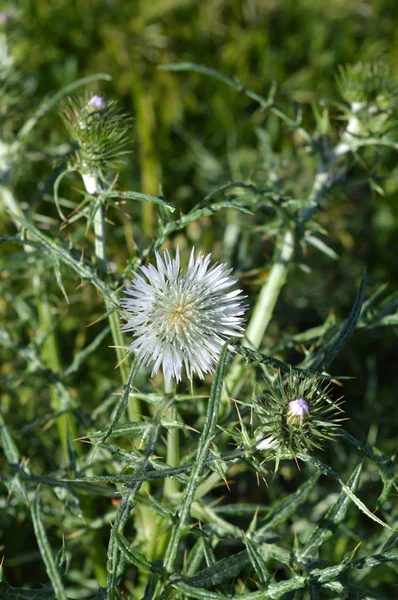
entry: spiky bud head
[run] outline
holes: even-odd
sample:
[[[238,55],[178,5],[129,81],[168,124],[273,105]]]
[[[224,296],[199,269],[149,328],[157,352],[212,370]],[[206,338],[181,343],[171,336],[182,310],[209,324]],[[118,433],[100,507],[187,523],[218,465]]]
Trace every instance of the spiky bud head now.
[[[339,400],[335,401],[330,397],[331,385],[321,378],[313,376],[301,376],[291,371],[289,375],[284,377],[279,373],[274,383],[269,383],[262,397],[254,401],[254,409],[260,423],[255,432],[256,446],[259,450],[273,450],[280,455],[304,453],[323,448],[327,440],[334,440],[338,434],[338,427],[343,419]]]
[[[126,147],[131,122],[131,118],[120,112],[117,102],[113,100],[106,101],[102,96],[96,95],[76,98],[69,98],[61,105],[61,116],[71,137],[77,144],[78,148],[71,161],[71,167],[77,169],[83,174],[87,174],[95,176],[104,176],[108,170],[119,162],[122,156],[129,152]]]

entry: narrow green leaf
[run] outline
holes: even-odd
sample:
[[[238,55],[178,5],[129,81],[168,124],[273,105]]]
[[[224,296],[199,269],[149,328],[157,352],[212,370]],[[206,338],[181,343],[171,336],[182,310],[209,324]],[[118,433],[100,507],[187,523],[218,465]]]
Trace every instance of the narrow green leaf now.
[[[104,282],[94,273],[94,268],[81,261],[76,259],[69,251],[59,245],[51,239],[46,236],[27,220],[16,215],[12,215],[14,219],[20,223],[22,227],[28,230],[34,240],[38,243],[41,248],[51,255],[59,258],[61,262],[67,265],[84,280],[90,281],[102,294],[109,303],[119,310],[119,306],[110,290]],[[14,242],[23,245],[28,244],[32,241],[15,237]]]
[[[390,526],[375,515],[369,510],[366,506],[353,492],[350,488],[341,481],[340,480],[340,484],[344,492],[356,505],[361,511],[371,519],[383,527],[388,528],[386,529],[393,530]]]
[[[156,204],[160,205],[166,208],[172,212],[174,212],[175,208],[174,206],[168,203],[163,199],[159,197],[154,196],[133,191],[128,191],[124,192],[118,191],[112,191],[114,192],[107,193],[107,197],[112,198],[132,199]]]
[[[53,192],[54,202],[58,213],[60,217],[63,221],[67,221],[67,219],[63,213],[60,205],[59,198],[59,187],[61,182],[65,176],[71,172],[75,171],[75,169],[65,169],[59,174],[54,183],[53,188]]]
[[[171,510],[153,496],[150,494],[148,494],[148,498],[151,505],[157,514],[163,518],[167,519],[171,519],[172,518],[172,514]]]
[[[86,434],[87,438],[94,439],[103,438],[106,434],[106,437],[111,437],[116,438],[121,437],[136,436],[137,434],[144,433],[153,427],[150,422],[129,422],[115,425],[110,434],[107,434],[109,427],[95,432],[90,432]]]
[[[111,533],[109,542],[107,555],[108,559],[107,564],[107,570],[108,574],[107,581],[107,600],[114,600],[118,593],[118,583],[121,579],[123,575],[125,566],[125,558],[121,553],[116,538],[116,533],[123,534],[123,530],[132,511],[136,504],[136,495],[140,488],[142,481],[136,483],[122,494],[122,498],[117,510],[116,517]],[[158,438],[160,427],[160,420],[163,413],[163,407],[159,406],[152,420],[152,427],[148,432],[144,453],[144,459],[141,464],[140,469],[140,474],[143,475],[143,480],[145,480],[145,472],[149,466],[149,457],[154,454],[155,446]]]
[[[307,577],[296,575],[290,579],[275,583],[270,583],[265,594],[263,590],[240,595],[234,595],[231,600],[287,600],[296,597],[295,591],[306,587],[307,583]]]
[[[213,565],[200,571],[195,575],[191,577],[186,577],[180,580],[187,584],[196,587],[205,587],[219,584],[230,580],[237,576],[245,566],[247,566],[250,561],[247,550],[244,550],[236,554],[220,560]]]
[[[141,553],[136,551],[129,548],[129,544],[125,537],[121,534],[115,530],[114,534],[116,539],[116,543],[127,561],[132,564],[138,568],[148,572],[162,574],[164,573],[164,569],[160,565],[149,562]]]
[[[315,578],[318,583],[322,584],[337,580],[341,575],[350,569],[352,565],[353,553],[349,553],[351,554],[346,555],[340,563],[336,565],[322,569],[313,569],[311,572],[311,577]]]
[[[152,574],[145,589],[144,595],[142,599],[143,600],[153,600],[156,584],[155,578]]]
[[[65,377],[70,376],[78,371],[88,359],[100,346],[105,338],[109,335],[110,331],[110,326],[106,325],[101,329],[100,333],[96,336],[94,340],[74,355],[73,360],[69,367],[65,370],[64,375]]]
[[[387,480],[395,478],[395,467],[394,462],[383,454],[375,447],[370,445],[366,442],[360,441],[348,432],[342,429],[341,435],[350,445],[358,450],[371,460],[375,462],[381,473],[385,476]]]
[[[184,491],[178,511],[179,520],[172,532],[166,552],[164,563],[166,570],[170,572],[174,567],[174,563],[177,555],[180,540],[184,533],[189,519],[191,506],[194,500],[196,490],[200,483],[200,476],[203,468],[216,432],[216,427],[218,419],[226,360],[228,351],[228,342],[223,346],[212,384],[207,410],[206,420],[199,440],[197,452],[188,483]]]
[[[265,98],[249,88],[245,86],[237,79],[233,79],[223,74],[212,68],[189,62],[182,62],[178,63],[172,63],[160,66],[158,69],[170,71],[181,71],[196,72],[216,79],[226,84],[236,90],[243,93],[258,103],[263,110],[269,109],[286,122],[293,127],[297,127],[300,122],[300,117],[297,113],[295,119],[285,113],[278,107],[274,104],[273,99],[276,90],[274,85],[271,87],[268,98]]]
[[[309,539],[302,548],[298,557],[300,561],[308,559],[315,560],[318,556],[320,546],[333,535],[339,524],[343,521],[350,503],[349,499],[345,493],[341,492],[335,503],[329,509],[318,525],[313,531]],[[346,487],[354,492],[358,489],[359,482],[362,467],[362,462],[356,468],[349,479]]]
[[[296,513],[298,507],[306,501],[317,483],[320,476],[319,472],[315,473],[295,491],[295,492],[279,502],[274,503],[273,507],[269,514],[264,519],[265,523],[256,531],[256,538],[257,538],[267,531],[274,530],[277,525],[285,521]]]
[[[321,372],[329,366],[347,341],[353,331],[360,316],[366,288],[367,279],[366,272],[364,272],[361,281],[360,286],[355,301],[348,318],[341,327],[336,337],[327,345],[322,349],[321,354],[318,358],[314,357],[311,366],[312,369],[317,370]]]
[[[230,600],[230,596],[226,596],[222,594],[216,592],[210,591],[206,589],[196,588],[185,583],[181,582],[173,583],[172,586],[179,591],[183,593],[185,598],[194,598],[200,600]]]
[[[319,251],[328,256],[334,260],[336,260],[339,258],[336,252],[321,240],[315,236],[311,235],[307,235],[305,238],[306,241],[310,243],[313,247],[317,248]]]
[[[102,438],[101,438],[100,442],[105,442],[108,437],[112,434],[113,429],[117,426],[119,421],[123,415],[127,406],[130,392],[133,386],[135,376],[139,368],[140,364],[138,358],[134,357],[127,380],[123,386],[122,394],[114,415],[113,419]]]
[[[376,554],[356,560],[352,562],[352,568],[358,569],[371,568],[383,563],[388,562],[398,562],[398,550],[395,549],[390,551],[378,554]]]
[[[16,467],[19,465],[20,459],[20,455],[17,447],[1,414],[0,415],[0,435],[5,455],[8,462],[11,466]]]
[[[267,365],[275,369],[278,369],[283,372],[288,373],[294,372],[302,376],[307,375],[314,375],[318,373],[314,370],[297,367],[273,357],[254,350],[245,346],[244,346],[239,342],[234,345],[237,352],[247,360],[259,364]],[[323,379],[344,379],[344,377],[334,376],[329,376],[325,374],[322,374]]]
[[[28,590],[29,589],[15,588],[10,586],[4,581],[0,583],[0,596],[1,600],[55,600],[54,592],[51,586],[47,585],[40,589]]]
[[[255,544],[247,537],[244,537],[244,541],[249,558],[252,566],[259,579],[260,584],[264,590],[266,589],[271,579],[271,575],[262,556],[258,551]]]
[[[28,503],[28,499],[22,479],[19,471],[20,455],[18,449],[8,428],[1,414],[0,415],[0,437],[6,459],[15,475],[10,478],[11,484],[8,486],[10,493],[15,492],[21,496],[27,504]]]
[[[55,594],[55,598],[58,600],[67,600],[66,594],[62,582],[61,577],[54,558],[41,518],[40,511],[40,499],[38,491],[37,492],[33,504],[30,506],[31,510],[33,524],[36,537],[41,555],[45,564],[47,573],[52,584]]]

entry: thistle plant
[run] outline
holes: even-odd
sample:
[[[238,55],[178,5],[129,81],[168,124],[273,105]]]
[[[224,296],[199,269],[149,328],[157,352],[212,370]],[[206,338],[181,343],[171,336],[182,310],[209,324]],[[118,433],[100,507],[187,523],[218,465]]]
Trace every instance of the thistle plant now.
[[[181,600],[188,598],[231,600],[385,597],[395,583],[397,511],[394,497],[397,487],[392,424],[382,418],[392,387],[377,379],[373,350],[395,338],[389,329],[397,323],[398,293],[380,284],[373,265],[360,277],[364,261],[352,250],[344,210],[355,185],[361,184],[361,201],[370,204],[371,181],[384,177],[393,152],[398,146],[391,125],[394,113],[394,78],[378,67],[346,69],[340,73],[341,101],[300,106],[279,100],[275,85],[265,95],[206,66],[184,63],[162,67],[167,82],[178,81],[178,71],[213,78],[217,85],[248,101],[245,119],[258,135],[258,145],[240,149],[242,177],[231,156],[219,160],[218,182],[192,177],[193,194],[164,175],[166,194],[150,195],[137,190],[137,157],[128,153],[130,137],[142,142],[116,103],[96,91],[69,98],[81,81],[59,92],[26,117],[18,132],[2,114],[16,149],[2,182],[4,268],[1,272],[0,340],[4,348],[0,377],[3,385],[0,433],[5,459],[0,478],[5,560],[0,572],[0,599]],[[140,227],[145,203],[158,212],[150,235]],[[55,127],[51,144],[37,127],[45,114]],[[180,135],[203,160],[211,155],[196,139]],[[27,182],[17,178],[16,157],[26,159]],[[60,104],[66,131],[58,126],[54,108]],[[119,168],[132,188],[119,190]],[[174,167],[169,153],[162,156],[166,173]],[[34,152],[26,142],[33,130],[37,136]],[[352,227],[363,217],[356,204]],[[35,165],[40,144],[48,144]]]

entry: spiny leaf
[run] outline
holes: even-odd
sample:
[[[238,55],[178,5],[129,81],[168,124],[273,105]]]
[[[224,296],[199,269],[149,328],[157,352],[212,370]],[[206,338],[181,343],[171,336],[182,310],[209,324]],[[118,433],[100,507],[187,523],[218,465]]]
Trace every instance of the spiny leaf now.
[[[181,581],[182,582],[174,583],[172,584],[174,588],[183,593],[185,598],[194,598],[200,600],[229,600],[231,596],[226,596],[222,594],[216,592],[210,591],[206,589],[196,588],[185,583]]]
[[[0,596],[1,600],[56,600],[53,589],[50,585],[46,585],[40,589],[32,590],[11,587],[4,581],[0,583]]]
[[[112,198],[132,199],[141,201],[148,202],[160,205],[166,208],[172,212],[174,212],[175,208],[174,206],[166,202],[162,198],[154,196],[133,191],[124,191],[126,192],[118,191],[114,191],[106,194],[107,197]]]
[[[216,70],[205,66],[189,62],[182,62],[180,63],[172,63],[160,66],[158,69],[170,71],[187,71],[196,72],[214,78],[243,93],[258,103],[263,110],[270,109],[282,119],[287,122],[290,126],[297,127],[300,123],[300,119],[298,113],[294,119],[287,114],[274,104],[273,99],[276,90],[274,85],[271,87],[268,98],[264,98],[252,90],[243,85],[238,79],[232,79]]]
[[[320,472],[314,474],[295,491],[295,492],[279,502],[275,503],[269,514],[265,518],[265,523],[256,532],[256,536],[257,538],[267,531],[274,530],[277,525],[285,521],[297,512],[297,508],[306,501],[317,483],[320,476]]]
[[[141,553],[136,551],[129,548],[128,542],[124,536],[119,533],[120,532],[115,531],[116,543],[118,544],[119,548],[127,561],[134,565],[138,568],[150,572],[154,573],[163,574],[164,570],[161,566],[154,563],[149,562]]]
[[[301,550],[298,557],[300,561],[309,558],[314,559],[318,557],[319,549],[324,542],[332,536],[337,527],[345,517],[349,504],[349,499],[345,493],[341,492],[335,503],[329,509],[317,527],[313,531],[310,537]],[[347,487],[354,492],[357,490],[362,468],[362,462],[356,468],[347,482]]]
[[[30,508],[31,508],[32,519],[35,533],[39,548],[41,554],[46,567],[46,570],[52,584],[55,594],[55,598],[58,600],[67,600],[66,594],[62,582],[61,577],[54,558],[41,518],[40,509],[40,497],[38,491],[37,492],[34,501]]]
[[[212,385],[208,405],[206,419],[202,433],[199,439],[198,448],[193,467],[187,484],[182,497],[178,512],[179,519],[178,524],[173,530],[166,553],[164,562],[166,570],[171,571],[178,552],[179,542],[184,532],[189,518],[191,506],[194,500],[196,490],[200,482],[200,476],[203,468],[216,432],[223,381],[228,348],[228,341],[222,349]]]
[[[258,551],[256,545],[249,538],[245,537],[244,541],[249,558],[252,566],[259,579],[260,584],[264,590],[266,589],[271,579],[271,575],[269,572],[265,562],[263,558]]]
[[[21,224],[23,228],[27,229],[34,241],[38,243],[39,247],[55,257],[68,266],[84,280],[90,281],[103,295],[106,300],[113,306],[118,309],[119,307],[107,285],[95,274],[94,269],[80,260],[78,260],[66,249],[62,247],[46,236],[27,220],[16,215],[12,217]],[[22,238],[14,237],[14,241],[22,245],[29,244],[31,240],[22,240]]]
[[[388,529],[393,530],[390,526],[375,515],[369,510],[366,506],[353,492],[350,488],[341,481],[340,480],[340,484],[344,492],[356,505],[361,511],[371,519],[380,525]]]
[[[112,421],[100,441],[101,442],[105,442],[107,438],[111,435],[114,428],[116,426],[123,415],[127,406],[130,392],[133,386],[135,376],[138,370],[140,365],[139,360],[135,357],[130,368],[128,378],[123,387],[123,391]]]
[[[311,368],[321,372],[327,368],[332,362],[348,339],[355,327],[358,321],[360,315],[365,293],[367,278],[365,271],[362,276],[361,282],[355,301],[348,318],[341,327],[336,337],[329,344],[322,348],[318,357],[313,357],[311,364]]]

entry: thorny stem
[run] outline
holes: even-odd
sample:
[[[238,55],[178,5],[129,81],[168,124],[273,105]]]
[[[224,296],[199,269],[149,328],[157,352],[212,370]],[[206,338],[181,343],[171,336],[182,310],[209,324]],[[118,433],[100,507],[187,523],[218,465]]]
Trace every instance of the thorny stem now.
[[[129,373],[129,368],[127,362],[125,361],[124,342],[118,315],[113,309],[109,301],[105,299],[106,310],[110,312],[108,319],[110,324],[112,337],[123,382],[127,381]],[[98,205],[94,220],[95,248],[95,253],[101,274],[105,274],[106,270],[106,241],[104,211],[101,201],[98,198]],[[103,184],[98,175],[88,174],[83,175],[83,180],[87,193],[92,194],[101,194],[104,190]],[[128,416],[130,421],[139,421],[141,413],[139,400],[135,397],[129,397],[128,408]]]

